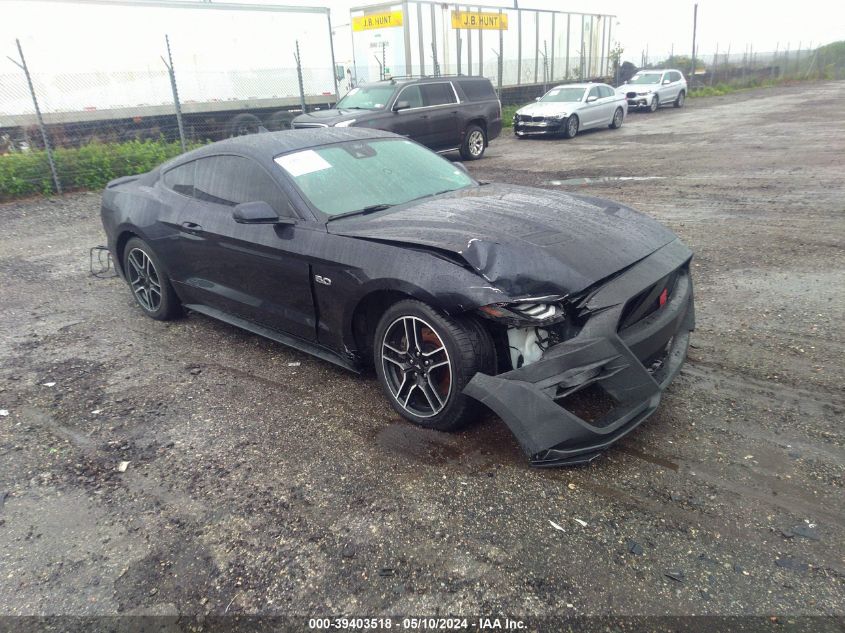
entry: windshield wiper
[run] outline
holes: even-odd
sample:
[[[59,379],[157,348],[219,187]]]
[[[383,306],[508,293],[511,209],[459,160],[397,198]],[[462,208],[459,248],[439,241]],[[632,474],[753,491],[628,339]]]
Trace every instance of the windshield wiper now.
[[[330,216],[327,221],[328,222],[340,218],[355,215],[365,215],[390,208],[396,205],[393,204],[382,203],[378,204],[369,205],[363,208]]]
[[[432,193],[423,195],[413,199],[408,202],[411,202],[448,193],[468,188],[471,185],[468,185],[463,187],[459,187],[455,189],[446,189]],[[486,183],[478,183],[481,184],[488,184]]]

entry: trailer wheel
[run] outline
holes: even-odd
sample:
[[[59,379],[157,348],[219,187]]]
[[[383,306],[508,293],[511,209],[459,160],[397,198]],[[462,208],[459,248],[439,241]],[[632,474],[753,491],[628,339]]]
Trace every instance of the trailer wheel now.
[[[262,125],[261,120],[256,116],[251,114],[243,113],[237,115],[230,120],[228,130],[228,137],[234,137],[257,133]]]
[[[295,115],[288,111],[277,111],[267,117],[264,124],[266,128],[272,131],[287,130],[292,129],[292,121]]]

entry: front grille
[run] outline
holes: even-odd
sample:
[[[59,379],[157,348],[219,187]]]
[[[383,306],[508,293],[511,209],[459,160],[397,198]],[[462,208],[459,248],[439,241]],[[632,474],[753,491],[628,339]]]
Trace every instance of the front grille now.
[[[636,98],[637,95],[636,92],[627,92],[626,95],[627,98],[630,99]]]
[[[541,122],[545,121],[545,117],[543,116],[521,115],[517,115],[517,122]]]
[[[671,296],[682,269],[678,269],[647,288],[628,301],[623,311],[619,322],[618,331],[620,332],[646,318],[660,308],[660,297],[665,289],[667,293],[667,300]]]

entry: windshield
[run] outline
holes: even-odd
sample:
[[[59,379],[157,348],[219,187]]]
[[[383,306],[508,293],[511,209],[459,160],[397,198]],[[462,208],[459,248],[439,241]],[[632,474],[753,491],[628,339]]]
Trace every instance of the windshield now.
[[[475,183],[464,171],[420,145],[404,139],[376,139],[364,141],[350,141],[287,154],[278,157],[274,160],[293,180],[312,205],[324,213],[332,216],[360,210],[379,205],[397,205],[419,198],[471,186]]]
[[[629,82],[631,84],[655,84],[659,83],[662,75],[661,73],[647,73],[645,74],[638,74],[633,77]]]
[[[377,85],[365,86],[367,85],[354,88],[347,93],[343,98],[339,100],[336,106],[337,109],[383,109],[386,105],[395,90],[395,86],[391,85]]]
[[[584,88],[554,88],[541,97],[539,101],[544,102],[580,102],[584,94],[585,90]]]

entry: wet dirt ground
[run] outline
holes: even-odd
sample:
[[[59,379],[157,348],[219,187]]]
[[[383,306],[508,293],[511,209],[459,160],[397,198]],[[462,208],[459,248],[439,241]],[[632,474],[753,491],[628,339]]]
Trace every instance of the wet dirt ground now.
[[[845,271],[844,82],[794,86],[690,101],[684,109],[630,114],[622,129],[583,133],[574,140],[516,140],[508,131],[491,145],[486,159],[467,165],[476,178],[578,191],[625,201],[667,224],[693,248],[698,322],[688,362],[653,418],[587,468],[532,470],[503,423],[493,416],[456,435],[421,430],[396,418],[371,375],[361,376],[196,314],[166,325],[143,317],[122,281],[89,277],[87,248],[103,242],[96,192],[0,205],[0,410],[0,507],[0,614],[512,614],[622,614],[841,615],[845,613],[844,370]]]

